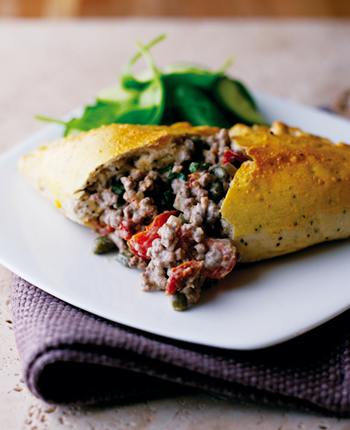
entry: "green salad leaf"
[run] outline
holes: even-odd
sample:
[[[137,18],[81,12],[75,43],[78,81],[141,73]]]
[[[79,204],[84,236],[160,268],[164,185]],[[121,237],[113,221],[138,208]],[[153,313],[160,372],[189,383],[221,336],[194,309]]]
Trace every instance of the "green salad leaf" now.
[[[226,112],[209,97],[208,94],[199,88],[188,84],[180,84],[170,89],[166,107],[172,114],[176,121],[181,121],[185,120],[196,126],[202,125],[217,126],[223,128],[228,128],[232,126],[232,121],[227,117]]]
[[[138,96],[130,106],[130,109],[126,111],[118,118],[118,122],[136,124],[159,124],[164,110],[164,87],[161,78],[161,74],[156,67],[147,47],[142,45],[140,42],[136,42],[136,44],[142,54],[145,58],[153,75],[151,80],[145,84],[145,86],[139,89]]]
[[[170,124],[183,121],[189,122],[194,126],[205,125],[229,128],[237,122],[242,122],[248,125],[258,124],[263,125],[268,125],[260,114],[253,98],[247,88],[240,82],[224,75],[234,60],[230,57],[218,71],[212,72],[200,66],[180,63],[171,65],[161,71],[156,66],[150,54],[150,49],[159,42],[165,39],[166,35],[161,35],[145,45],[136,41],[137,52],[123,68],[121,73],[120,82],[113,86],[98,93],[94,104],[86,106],[82,116],[66,122],[37,115],[37,119],[59,123],[65,125],[65,136],[78,133],[113,123],[148,124]],[[148,68],[142,75],[135,77],[132,70],[134,65],[141,57],[145,58]]]
[[[143,55],[141,50],[123,67],[121,75],[121,86],[126,89],[132,89],[141,90],[150,83],[148,80],[139,80],[135,78],[132,72],[132,67],[141,57]],[[166,38],[166,34],[163,34],[153,40],[143,48],[147,51],[155,45]],[[140,42],[136,42],[137,45]],[[149,59],[148,61],[150,66]],[[152,62],[155,68],[153,61]]]
[[[245,86],[240,82],[224,76],[216,81],[213,87],[213,92],[217,101],[224,107],[235,115],[238,120],[248,125],[252,125],[256,124],[261,125],[268,125],[264,119],[261,116],[254,100]]]

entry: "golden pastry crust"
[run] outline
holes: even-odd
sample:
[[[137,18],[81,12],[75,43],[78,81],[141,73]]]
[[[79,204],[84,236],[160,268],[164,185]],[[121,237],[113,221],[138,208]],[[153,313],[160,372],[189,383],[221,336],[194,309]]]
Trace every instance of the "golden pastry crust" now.
[[[266,127],[250,127],[235,125],[229,132],[234,147],[243,149],[252,160],[244,163],[238,171],[231,185],[221,209],[222,215],[225,220],[226,231],[234,241],[242,255],[242,262],[250,262],[285,254],[323,241],[350,237],[350,146],[341,143],[336,145],[326,139],[305,133],[295,128],[290,128],[276,121],[270,129]]]

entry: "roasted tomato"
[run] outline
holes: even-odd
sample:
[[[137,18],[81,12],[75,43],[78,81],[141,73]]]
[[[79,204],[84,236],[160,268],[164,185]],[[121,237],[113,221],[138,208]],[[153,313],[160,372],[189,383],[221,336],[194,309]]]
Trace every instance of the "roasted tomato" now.
[[[168,280],[166,287],[165,295],[174,295],[176,292],[181,290],[183,286],[183,281],[190,276],[197,277],[203,266],[203,261],[190,261],[182,264],[172,269],[171,273]]]
[[[195,242],[194,241],[194,240],[191,233],[184,233],[182,229],[183,228],[179,228],[176,233],[178,241],[176,247],[177,248],[182,248],[185,253],[188,259],[192,259],[191,247],[191,243]]]
[[[233,164],[235,162],[241,164],[246,161],[248,160],[248,158],[231,150],[232,149],[227,149],[224,154],[223,159],[223,163],[224,165],[229,162]]]
[[[208,250],[205,257],[203,269],[203,273],[209,278],[214,279],[221,279],[231,272],[237,261],[237,251],[235,247],[229,239],[217,239],[206,237],[202,242],[207,246]]]
[[[135,223],[133,221],[129,220],[123,220],[120,224],[119,230],[120,230],[122,237],[126,240],[128,240],[132,238],[133,232],[135,227]]]
[[[154,239],[159,238],[158,231],[167,221],[169,217],[173,215],[176,217],[177,211],[167,211],[157,216],[151,224],[147,227],[145,231],[138,233],[131,237],[128,241],[129,247],[134,254],[138,256],[147,259],[151,259],[147,255],[147,251],[152,245]]]

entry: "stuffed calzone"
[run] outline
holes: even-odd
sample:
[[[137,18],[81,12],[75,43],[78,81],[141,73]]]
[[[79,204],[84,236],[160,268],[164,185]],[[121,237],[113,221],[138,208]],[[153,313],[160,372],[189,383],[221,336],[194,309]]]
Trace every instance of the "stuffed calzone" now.
[[[193,127],[187,123],[179,123],[172,126],[143,126],[123,124],[114,124],[48,143],[19,160],[19,171],[71,220],[91,227],[101,236],[95,241],[94,250],[99,254],[114,248],[119,251],[117,260],[123,264],[145,270],[141,275],[142,289],[148,291],[154,288],[174,297],[174,308],[180,310],[198,301],[202,287],[225,277],[233,268],[237,261],[252,262],[292,252],[323,241],[350,237],[350,147],[344,144],[335,145],[326,139],[305,133],[276,121],[271,128],[260,126],[250,127],[238,124],[229,130],[210,127]]]

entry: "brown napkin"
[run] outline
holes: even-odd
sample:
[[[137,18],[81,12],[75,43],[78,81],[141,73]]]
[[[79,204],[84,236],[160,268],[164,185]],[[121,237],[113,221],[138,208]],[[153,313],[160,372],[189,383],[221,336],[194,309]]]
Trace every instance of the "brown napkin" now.
[[[240,399],[250,399],[272,404],[300,407],[338,416],[350,416],[350,310],[318,328],[297,338],[279,345],[261,350],[249,351],[226,350],[201,346],[168,339],[108,321],[72,306],[44,292],[13,274],[12,302],[16,339],[23,367],[25,381],[29,389],[34,395],[52,403],[71,404],[88,404],[115,399],[127,399],[154,394],[170,395],[190,387]]]

